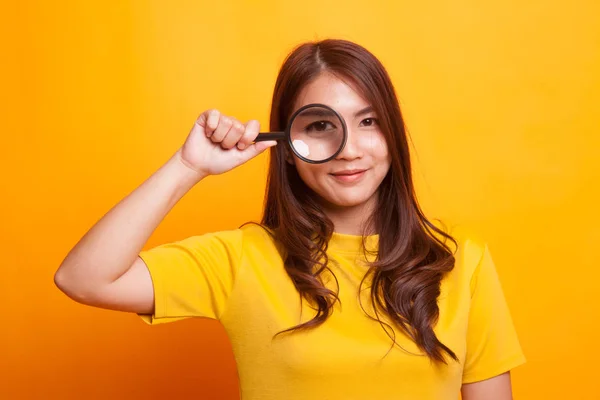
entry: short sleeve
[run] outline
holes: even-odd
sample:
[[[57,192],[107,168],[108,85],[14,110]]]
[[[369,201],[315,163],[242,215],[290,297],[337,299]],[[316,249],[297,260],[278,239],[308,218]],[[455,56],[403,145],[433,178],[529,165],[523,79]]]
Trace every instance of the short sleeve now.
[[[202,317],[218,319],[226,307],[228,298],[232,292],[240,262],[242,250],[242,230],[232,230],[191,237],[177,242],[165,244],[140,253],[139,255],[148,268],[153,282],[155,310],[153,315],[139,315],[147,324],[170,322],[191,317]]]
[[[463,383],[470,383],[488,379],[506,372],[519,365],[523,364],[525,360],[503,292],[495,266],[487,246],[483,246],[483,253],[471,280],[471,301],[468,324],[466,357],[463,375]]]

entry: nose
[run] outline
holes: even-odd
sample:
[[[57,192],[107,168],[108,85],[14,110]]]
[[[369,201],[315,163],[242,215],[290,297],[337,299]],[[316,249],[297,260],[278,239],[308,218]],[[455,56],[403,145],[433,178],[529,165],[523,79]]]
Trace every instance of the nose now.
[[[363,150],[360,144],[359,132],[354,131],[351,129],[347,129],[347,137],[345,145],[340,153],[336,156],[336,160],[352,160],[357,159],[363,157]]]

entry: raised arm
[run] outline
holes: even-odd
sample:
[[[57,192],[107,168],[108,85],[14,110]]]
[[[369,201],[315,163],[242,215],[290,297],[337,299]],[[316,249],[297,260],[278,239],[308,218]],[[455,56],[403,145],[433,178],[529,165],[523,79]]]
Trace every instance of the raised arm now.
[[[258,121],[251,121],[244,125],[233,118],[222,116],[217,110],[208,110],[199,117],[182,147],[155,173],[109,211],[85,234],[68,254],[55,274],[54,281],[58,288],[75,301],[92,306],[144,314],[152,313],[154,309],[154,294],[152,282],[147,268],[138,255],[153,232],[178,201],[196,184],[209,175],[221,174],[255,157],[276,142],[252,143],[259,131]]]

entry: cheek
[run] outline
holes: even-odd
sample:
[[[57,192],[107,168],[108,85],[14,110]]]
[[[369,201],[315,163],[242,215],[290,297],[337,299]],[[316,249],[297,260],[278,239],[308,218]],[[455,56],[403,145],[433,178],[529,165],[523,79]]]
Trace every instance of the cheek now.
[[[321,170],[324,169],[319,165],[314,165],[302,162],[296,159],[295,164],[297,170],[300,177],[311,189],[315,190],[316,183],[318,179],[318,177],[325,173]]]
[[[365,136],[362,145],[368,154],[372,157],[374,161],[379,162],[390,162],[390,157],[387,144],[385,138],[381,132],[377,132]]]

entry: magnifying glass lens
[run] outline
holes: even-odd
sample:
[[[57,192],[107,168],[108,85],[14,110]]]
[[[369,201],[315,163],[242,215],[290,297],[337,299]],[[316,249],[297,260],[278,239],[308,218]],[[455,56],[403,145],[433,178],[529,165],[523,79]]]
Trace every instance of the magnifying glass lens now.
[[[314,162],[318,162],[326,160],[334,156],[341,148],[344,144],[344,125],[336,113],[327,108],[318,106],[312,106],[305,109],[296,115],[293,120],[290,127],[290,141],[295,153],[305,159]]]

